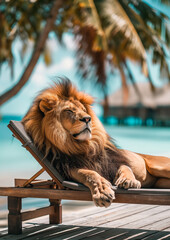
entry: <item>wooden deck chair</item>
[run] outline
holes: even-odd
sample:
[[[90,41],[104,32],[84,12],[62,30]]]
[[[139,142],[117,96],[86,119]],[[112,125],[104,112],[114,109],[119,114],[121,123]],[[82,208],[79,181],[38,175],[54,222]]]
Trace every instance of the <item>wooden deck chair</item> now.
[[[68,181],[65,180],[49,161],[48,159],[44,157],[43,153],[38,150],[34,144],[31,139],[25,131],[23,126],[21,122],[17,121],[10,121],[8,128],[12,131],[13,135],[21,142],[23,147],[26,148],[42,167],[40,171],[35,174],[29,179],[15,179],[15,187],[0,187],[0,196],[8,196],[8,208],[9,212],[8,217],[8,230],[9,234],[22,234],[22,221],[31,219],[46,215],[49,215],[49,222],[52,224],[57,224],[62,223],[62,208],[61,201],[62,199],[73,200],[92,201],[91,193],[87,187],[79,183]],[[113,186],[115,190],[116,194],[116,200],[113,202],[122,203],[148,204],[163,205],[170,205],[170,189],[127,189],[129,190],[118,189]],[[26,197],[35,198],[44,198],[49,199],[50,203],[48,207],[43,208],[25,212],[21,212],[22,198]],[[47,172],[51,178],[51,180],[37,180],[37,178],[43,171]]]

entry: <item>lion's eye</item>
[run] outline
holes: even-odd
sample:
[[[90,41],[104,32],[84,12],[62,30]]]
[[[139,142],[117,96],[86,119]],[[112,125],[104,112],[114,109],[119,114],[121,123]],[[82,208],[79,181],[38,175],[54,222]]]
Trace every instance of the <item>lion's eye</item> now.
[[[85,112],[87,112],[87,109],[83,107],[82,110]]]
[[[67,109],[66,112],[73,113],[73,111],[69,109]]]

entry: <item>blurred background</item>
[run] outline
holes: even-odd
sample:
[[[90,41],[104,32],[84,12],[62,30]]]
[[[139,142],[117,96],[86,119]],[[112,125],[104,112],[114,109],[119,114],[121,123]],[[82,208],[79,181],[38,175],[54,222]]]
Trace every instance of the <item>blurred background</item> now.
[[[19,142],[13,138],[7,126],[10,120],[21,120],[29,108],[34,98],[40,91],[53,83],[57,77],[66,76],[81,90],[91,94],[95,99],[94,110],[103,123],[107,131],[116,141],[119,146],[133,151],[151,154],[170,156],[170,74],[169,70],[170,64],[170,53],[169,49],[170,39],[170,2],[165,0],[145,0],[141,1],[131,0],[45,0],[13,1],[7,0],[0,2],[0,186],[13,186],[13,178],[28,178],[40,169],[38,163],[21,147]],[[0,196],[0,227],[6,226],[6,199]],[[30,200],[25,203],[26,208],[35,204],[42,206],[47,201],[43,200]],[[70,207],[66,200],[65,206]]]

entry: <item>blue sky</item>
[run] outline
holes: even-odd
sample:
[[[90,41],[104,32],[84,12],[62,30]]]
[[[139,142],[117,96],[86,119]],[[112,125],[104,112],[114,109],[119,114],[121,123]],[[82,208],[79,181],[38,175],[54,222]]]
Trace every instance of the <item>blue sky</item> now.
[[[73,37],[71,34],[65,34],[63,39],[64,45],[61,46],[54,36],[51,34],[48,46],[52,56],[52,63],[50,66],[46,66],[43,60],[43,57],[40,58],[29,80],[19,93],[0,108],[0,115],[24,115],[27,111],[34,98],[38,93],[41,89],[48,87],[52,82],[56,76],[65,76],[71,79],[75,84],[79,86],[79,89],[84,91],[94,96],[98,102],[102,99],[102,95],[101,91],[89,83],[82,83],[81,79],[77,72],[75,56],[75,45]],[[31,41],[25,57],[24,62],[22,62],[19,53],[22,47],[21,43],[18,39],[13,45],[13,50],[15,58],[14,61],[14,79],[11,79],[9,66],[6,64],[3,65],[0,74],[0,94],[1,94],[11,87],[14,84],[18,81],[31,55],[32,51],[32,45]],[[119,73],[116,70],[114,76],[109,76],[108,81],[109,88],[110,94],[120,88],[121,85]],[[148,55],[148,62],[151,68],[151,73],[155,83],[159,87],[167,81],[159,81],[159,67],[151,64],[150,58]],[[134,65],[134,63],[130,63],[133,72],[136,77],[136,81],[145,81],[144,77],[141,73],[141,71],[138,65]],[[170,8],[168,7],[163,9],[166,13],[170,15]],[[162,6],[157,3],[157,1],[154,1],[155,6],[160,9]]]

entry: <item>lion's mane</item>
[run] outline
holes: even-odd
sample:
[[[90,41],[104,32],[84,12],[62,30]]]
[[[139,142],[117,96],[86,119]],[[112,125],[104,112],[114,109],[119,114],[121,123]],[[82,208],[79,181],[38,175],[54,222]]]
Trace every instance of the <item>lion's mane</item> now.
[[[96,171],[111,182],[113,182],[116,172],[121,163],[125,163],[127,166],[127,161],[122,150],[118,149],[106,132],[103,126],[92,109],[91,105],[93,101],[92,97],[77,90],[68,79],[64,78],[53,86],[41,92],[36,98],[28,112],[25,116],[22,121],[28,134],[31,136],[36,146],[45,153],[45,154],[51,162],[66,179],[70,179],[70,169],[77,168],[84,168],[94,170]],[[68,137],[65,140],[65,129],[62,128],[60,121],[56,122],[53,131],[49,132],[50,139],[46,137],[46,128],[48,131],[48,125],[53,124],[58,113],[57,104],[65,101],[79,101],[86,109],[87,113],[91,116],[92,128],[92,137],[90,140],[81,142],[79,141],[73,141],[73,139]],[[44,123],[44,114],[41,110],[40,105],[41,101],[46,101],[47,107],[51,106],[49,121]],[[60,112],[61,110],[61,103],[60,105]]]

